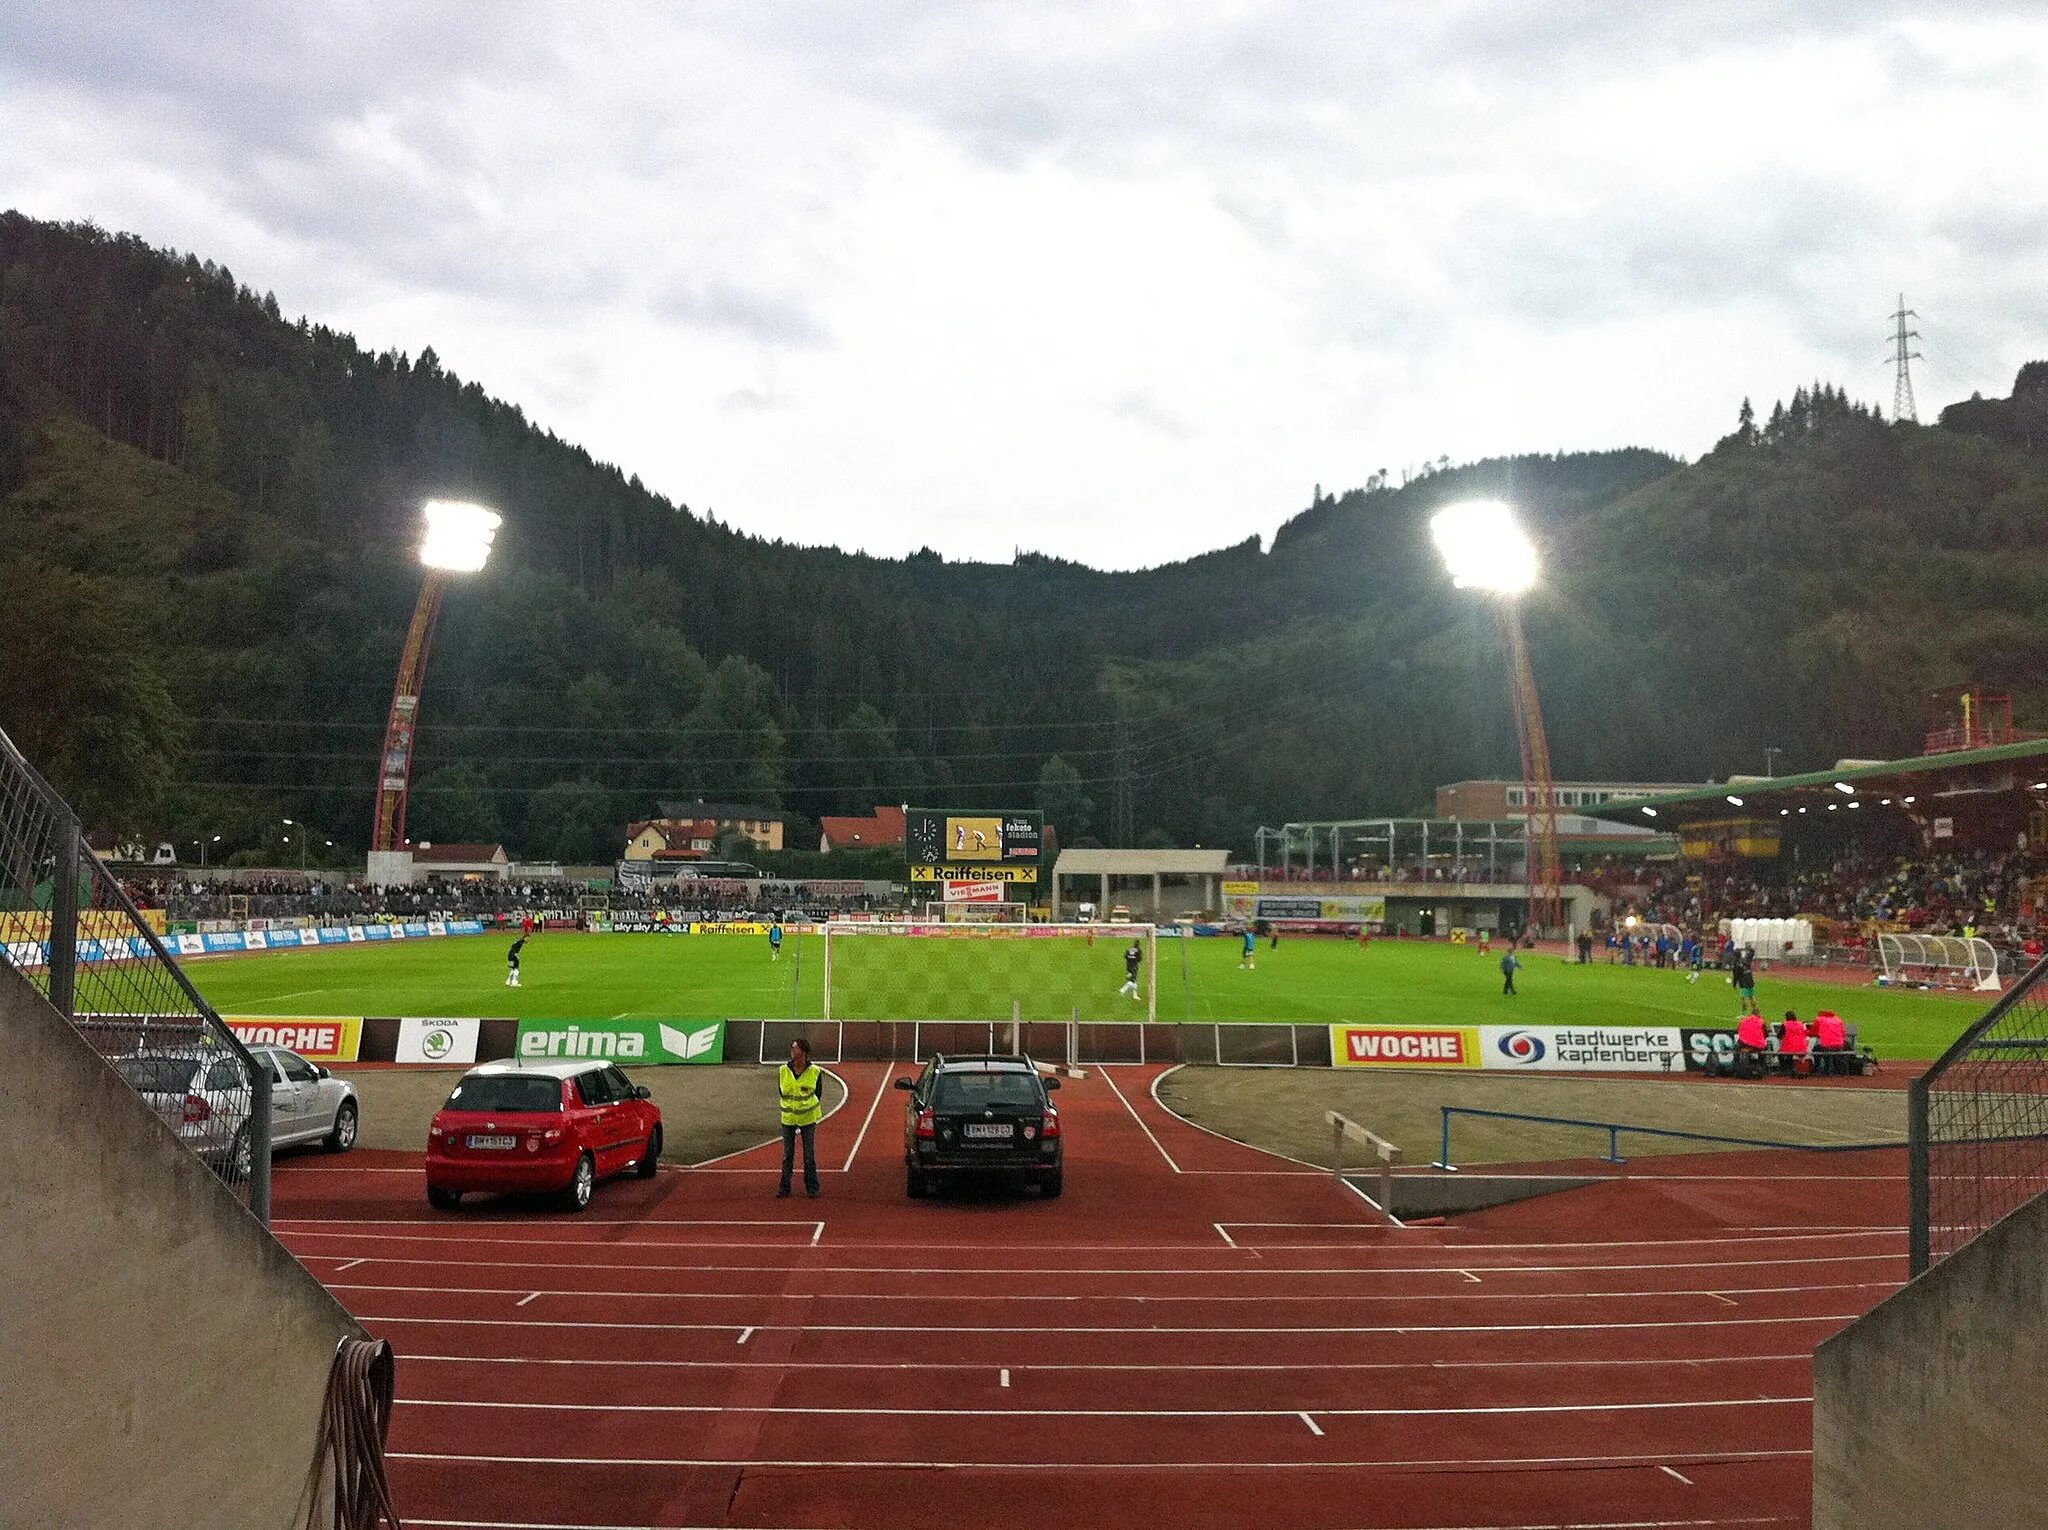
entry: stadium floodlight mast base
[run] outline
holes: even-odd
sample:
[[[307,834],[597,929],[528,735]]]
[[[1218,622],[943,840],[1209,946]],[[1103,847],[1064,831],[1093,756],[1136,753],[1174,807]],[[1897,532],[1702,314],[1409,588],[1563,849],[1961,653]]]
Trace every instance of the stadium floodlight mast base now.
[[[1494,595],[1495,617],[1509,661],[1524,788],[1525,842],[1529,925],[1536,928],[1563,928],[1561,863],[1552,772],[1538,694],[1520,614],[1519,599],[1535,586],[1541,567],[1535,548],[1522,529],[1512,507],[1498,500],[1477,500],[1448,505],[1430,518],[1430,534],[1457,587]]]
[[[369,854],[368,879],[378,885],[411,879],[405,825],[410,773],[419,718],[419,705],[432,637],[447,586],[453,575],[479,572],[485,565],[503,518],[487,507],[465,502],[430,500],[421,507],[425,530],[418,556],[426,572],[402,652],[379,765],[377,805]]]

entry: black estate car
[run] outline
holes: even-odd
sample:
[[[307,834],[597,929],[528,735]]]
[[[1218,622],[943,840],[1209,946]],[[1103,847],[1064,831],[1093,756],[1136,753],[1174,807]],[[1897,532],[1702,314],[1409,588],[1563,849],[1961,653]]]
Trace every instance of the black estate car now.
[[[930,1060],[916,1079],[897,1079],[895,1087],[910,1092],[905,1124],[907,1194],[916,1199],[930,1194],[935,1181],[988,1174],[1020,1179],[1036,1186],[1045,1198],[1060,1196],[1063,1178],[1063,1145],[1058,1112],[1048,1094],[1060,1086],[1057,1077],[1042,1077],[1030,1058],[1022,1056],[938,1057]]]

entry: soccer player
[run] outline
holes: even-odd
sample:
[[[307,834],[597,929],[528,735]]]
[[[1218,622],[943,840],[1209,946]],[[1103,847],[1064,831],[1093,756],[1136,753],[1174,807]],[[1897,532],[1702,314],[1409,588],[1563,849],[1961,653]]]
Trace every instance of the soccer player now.
[[[1135,1002],[1140,997],[1138,975],[1143,953],[1138,943],[1134,939],[1127,947],[1124,954],[1127,975],[1124,983],[1119,990],[1119,994],[1128,994]]]
[[[782,924],[778,916],[771,924],[769,935],[769,941],[771,948],[771,961],[779,961],[779,954],[783,941],[784,933]]]
[[[505,986],[516,988],[520,987],[521,950],[529,937],[523,934],[508,949],[508,974]]]
[[[1243,927],[1242,940],[1242,952],[1239,970],[1255,969],[1256,931],[1252,924],[1248,923]]]

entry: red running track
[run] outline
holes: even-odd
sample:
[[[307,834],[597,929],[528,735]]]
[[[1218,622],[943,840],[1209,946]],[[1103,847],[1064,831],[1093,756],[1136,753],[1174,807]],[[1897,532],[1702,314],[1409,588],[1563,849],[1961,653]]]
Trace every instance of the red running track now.
[[[277,1233],[400,1358],[391,1473],[409,1526],[545,1527],[1286,1525],[1322,1529],[1805,1525],[1809,1519],[1811,1350],[1905,1279],[1902,1154],[1752,1154],[1642,1160],[1603,1184],[1428,1227],[1388,1228],[1359,1193],[1327,1175],[1210,1135],[1165,1111],[1149,1092],[1159,1068],[1113,1068],[1064,1084],[1068,1190],[1058,1202],[988,1193],[913,1203],[904,1194],[897,1068],[849,1064],[849,1103],[819,1130],[824,1196],[776,1201],[772,1150],[604,1187],[581,1218],[487,1200],[450,1215],[428,1211],[416,1154],[282,1160],[276,1178]]]

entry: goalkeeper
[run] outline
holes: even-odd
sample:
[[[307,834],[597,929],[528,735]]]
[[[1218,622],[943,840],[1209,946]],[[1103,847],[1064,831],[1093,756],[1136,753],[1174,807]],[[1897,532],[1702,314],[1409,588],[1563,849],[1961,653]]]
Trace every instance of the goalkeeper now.
[[[1119,990],[1119,994],[1127,994],[1135,1001],[1139,999],[1139,972],[1142,959],[1142,951],[1140,946],[1134,939],[1127,947],[1124,953],[1124,960],[1127,974],[1125,981]]]

